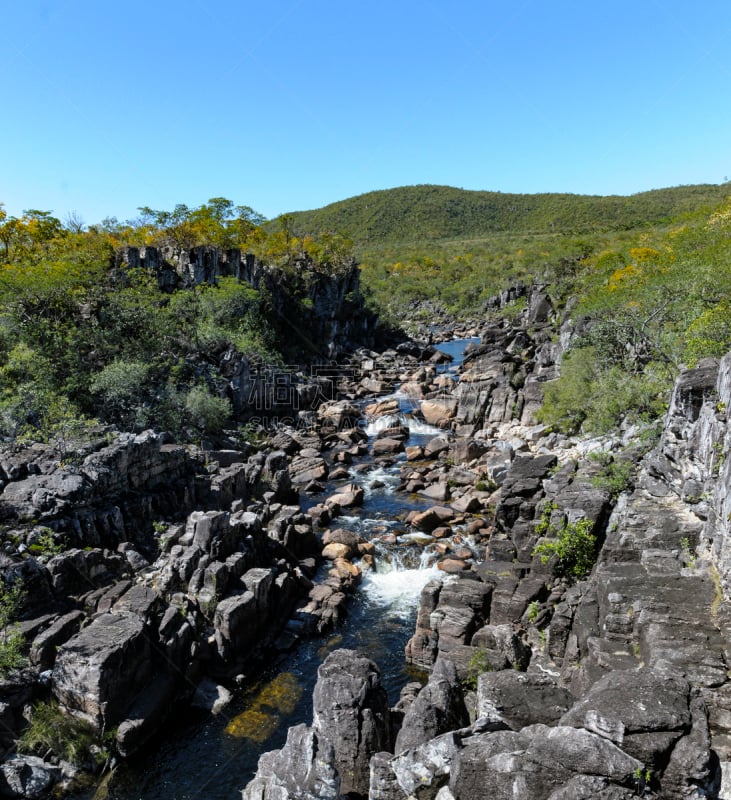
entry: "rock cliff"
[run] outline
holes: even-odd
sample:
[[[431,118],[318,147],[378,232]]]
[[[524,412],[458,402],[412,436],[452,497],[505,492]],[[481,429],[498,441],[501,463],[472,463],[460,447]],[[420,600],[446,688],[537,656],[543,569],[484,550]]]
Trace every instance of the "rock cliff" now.
[[[312,260],[304,255],[287,270],[266,264],[252,254],[235,249],[223,251],[213,247],[200,246],[188,249],[145,247],[126,247],[116,253],[115,262],[116,267],[139,268],[153,272],[162,290],[194,287],[206,283],[214,283],[222,277],[234,277],[259,290],[266,290],[270,296],[273,319],[283,325],[290,339],[302,342],[310,351],[310,355],[335,359],[359,346],[373,342],[378,319],[366,311],[360,288],[360,271],[353,260],[335,272],[318,269]],[[295,297],[305,302],[294,303]]]

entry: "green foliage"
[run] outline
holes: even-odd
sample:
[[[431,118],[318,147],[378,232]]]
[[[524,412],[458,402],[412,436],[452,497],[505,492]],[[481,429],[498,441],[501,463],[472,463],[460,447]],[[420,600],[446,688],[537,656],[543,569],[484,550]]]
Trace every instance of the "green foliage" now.
[[[557,561],[557,569],[559,574],[567,578],[582,579],[589,573],[596,560],[597,541],[593,523],[588,518],[569,523],[561,513],[559,523],[556,519],[558,508],[553,504],[548,504],[544,509],[540,520],[535,527],[536,533],[545,537],[534,548],[532,556],[539,556],[544,564],[555,557]]]
[[[686,333],[686,345],[684,355],[684,361],[693,368],[702,357],[721,357],[728,351],[731,340],[731,304],[729,299],[724,298],[719,304],[706,309],[688,326]]]
[[[683,537],[680,541],[682,558],[684,562],[689,568],[694,569],[696,562],[696,555],[694,550],[688,537]]]
[[[632,485],[633,465],[629,460],[615,459],[606,451],[591,453],[590,458],[601,465],[601,471],[591,479],[592,485],[608,492],[613,500]]]
[[[107,415],[126,415],[141,403],[146,393],[146,385],[151,369],[150,364],[140,361],[127,361],[120,359],[115,359],[92,378],[89,385],[90,392],[102,396]]]
[[[235,206],[224,198],[214,198],[197,210],[179,206],[170,213],[146,209],[138,222],[121,224],[112,219],[85,231],[82,223],[66,228],[45,212],[28,212],[21,220],[9,219],[0,207],[0,244],[4,245],[0,254],[0,436],[20,442],[36,439],[55,443],[63,461],[69,447],[100,419],[131,430],[154,426],[183,436],[190,421],[208,431],[219,430],[223,401],[207,401],[192,389],[203,382],[215,392],[227,383],[219,368],[221,354],[232,347],[256,362],[281,363],[280,342],[267,290],[256,290],[229,276],[215,284],[169,292],[160,289],[155,274],[141,269],[112,269],[112,249],[123,244],[153,244],[245,246],[249,240],[266,254],[268,235],[259,227],[263,219],[247,207]],[[343,238],[327,236],[306,241],[291,239],[286,264],[310,256],[308,248],[329,260],[323,271],[336,272],[350,259]],[[307,288],[296,281],[292,303],[297,303]]]
[[[305,233],[327,230],[343,231],[358,242],[396,242],[483,237],[505,232],[586,234],[601,230],[627,230],[650,224],[659,224],[704,205],[711,207],[724,199],[728,188],[716,185],[684,186],[641,193],[629,197],[611,196],[607,197],[564,194],[514,194],[484,191],[470,191],[446,186],[419,185],[372,192],[328,205],[321,209],[287,214],[290,229]]]
[[[647,365],[642,373],[631,373],[616,365],[609,365],[598,357],[595,347],[581,347],[568,352],[563,359],[560,378],[545,385],[543,405],[537,415],[540,421],[566,432],[605,433],[625,421],[650,421],[663,413],[667,406],[673,373],[666,365],[654,362]]]
[[[650,421],[664,410],[669,387],[681,363],[691,364],[731,349],[731,212],[727,203],[708,215],[728,189],[724,186],[679,187],[622,198],[566,195],[511,195],[422,185],[372,193],[312,212],[294,213],[270,224],[250,208],[216,196],[195,209],[179,204],[170,211],[141,208],[139,220],[120,222],[111,218],[88,228],[76,219],[63,224],[48,211],[29,209],[19,218],[9,217],[0,204],[0,435],[13,439],[42,438],[63,450],[96,419],[135,429],[149,424],[183,436],[192,418],[188,404],[208,404],[208,428],[217,429],[221,412],[190,391],[204,383],[214,400],[227,382],[219,367],[221,355],[232,347],[255,362],[304,359],[317,348],[311,286],[316,280],[351,269],[354,253],[362,262],[362,279],[370,306],[389,318],[432,323],[441,311],[485,313],[487,300],[509,285],[544,280],[557,308],[571,295],[580,299],[574,315],[590,318],[587,334],[574,344],[557,382],[547,385],[543,421],[565,430],[605,431],[622,421]],[[230,277],[192,290],[162,291],[151,272],[112,268],[113,250],[124,245],[148,245],[240,247],[275,266],[286,297],[275,309],[266,291],[256,291]],[[356,313],[361,298],[352,297],[343,314]],[[519,314],[524,300],[500,314]],[[299,345],[280,356],[287,340]]]
[[[59,554],[64,551],[64,546],[55,540],[52,529],[46,528],[42,528],[33,532],[31,544],[30,542],[28,549],[32,556],[43,558],[52,557]]]
[[[579,301],[573,315],[589,320],[587,332],[574,345],[563,361],[559,380],[546,387],[542,420],[563,430],[604,432],[622,421],[650,421],[664,411],[672,383],[682,364],[693,366],[703,357],[721,355],[731,349],[731,207],[728,201],[710,215],[706,211],[687,216],[682,225],[645,233],[586,257],[573,282],[573,291]]]
[[[211,434],[220,432],[231,414],[231,405],[229,399],[212,396],[206,387],[200,386],[195,386],[187,394],[185,400],[185,409],[188,414],[193,425],[199,432]]]
[[[22,605],[24,593],[19,584],[10,582],[4,578],[0,578],[0,678],[4,678],[12,672],[26,665],[26,659],[23,653],[24,639],[15,621]]]
[[[484,311],[485,301],[509,285],[539,277],[552,281],[557,298],[570,294],[589,257],[637,235],[633,231],[666,224],[684,214],[703,208],[710,209],[725,198],[726,186],[688,186],[643,193],[629,197],[601,197],[558,194],[524,195],[467,191],[450,187],[425,185],[405,187],[365,194],[317,210],[287,214],[286,229],[305,238],[314,232],[343,231],[355,242],[355,254],[362,266],[364,285],[382,311],[397,320],[414,319],[413,302],[427,300],[448,311]]]
[[[479,675],[492,670],[492,666],[490,662],[488,652],[483,648],[477,648],[470,656],[467,666],[467,676],[463,679],[462,684],[465,689],[471,691],[475,691],[477,687]]]
[[[57,757],[77,766],[85,766],[106,760],[106,754],[98,745],[95,730],[88,722],[63,712],[55,701],[38,702],[34,707],[29,724],[23,733],[18,743],[18,749],[23,752],[44,756],[51,752]]]

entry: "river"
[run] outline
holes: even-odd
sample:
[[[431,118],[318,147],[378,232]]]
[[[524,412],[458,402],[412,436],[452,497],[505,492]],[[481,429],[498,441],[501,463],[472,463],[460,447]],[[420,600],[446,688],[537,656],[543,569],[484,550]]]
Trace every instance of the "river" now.
[[[334,521],[334,526],[352,528],[368,539],[386,532],[400,534],[397,545],[377,550],[377,571],[365,574],[363,583],[351,599],[347,621],[327,637],[304,640],[269,667],[256,684],[236,693],[235,700],[218,715],[202,717],[185,708],[174,711],[165,734],[149,744],[146,752],[119,766],[109,781],[97,793],[97,800],[220,800],[239,800],[241,789],[253,778],[260,753],[283,746],[289,726],[311,722],[312,710],[311,698],[319,666],[332,649],[347,648],[363,651],[378,664],[391,704],[395,703],[404,684],[418,676],[411,673],[404,662],[404,646],[413,632],[420,590],[429,579],[438,573],[435,553],[409,537],[402,520],[408,511],[430,507],[433,501],[396,492],[402,458],[391,467],[355,473],[353,479],[367,490],[363,507]],[[396,393],[410,431],[409,444],[424,443],[441,431],[408,418],[412,403]],[[468,340],[455,340],[438,346],[454,358],[447,371],[457,368]],[[74,796],[79,800],[91,800],[93,793]],[[366,430],[375,436],[378,424]],[[384,485],[371,489],[374,480]],[[334,492],[338,483],[326,487]]]

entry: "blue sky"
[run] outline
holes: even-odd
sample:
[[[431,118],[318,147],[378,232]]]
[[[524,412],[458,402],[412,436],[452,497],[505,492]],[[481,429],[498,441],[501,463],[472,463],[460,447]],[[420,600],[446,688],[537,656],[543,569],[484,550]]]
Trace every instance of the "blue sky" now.
[[[688,183],[721,183],[731,176],[731,4],[724,0],[690,3],[676,1],[496,0],[371,0],[367,3],[329,0],[272,0],[260,2],[27,0],[5,4],[0,29],[0,67],[4,76],[0,128],[0,200],[12,215],[30,207],[51,210],[60,218],[73,211],[90,224],[108,216],[135,218],[139,206],[170,210],[177,202],[195,206],[220,195],[272,217],[284,212],[309,209],[372,190],[423,183],[512,192],[563,191],[586,194],[622,194]]]

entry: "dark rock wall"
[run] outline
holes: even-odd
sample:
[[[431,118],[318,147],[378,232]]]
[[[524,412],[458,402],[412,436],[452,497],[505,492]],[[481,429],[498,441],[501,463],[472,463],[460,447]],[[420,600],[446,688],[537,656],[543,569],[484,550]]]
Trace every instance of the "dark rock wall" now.
[[[229,276],[237,278],[255,288],[269,290],[273,313],[289,337],[300,342],[303,349],[310,351],[312,357],[337,358],[355,346],[371,344],[377,327],[377,319],[366,311],[360,289],[360,272],[354,260],[337,273],[319,271],[310,259],[304,255],[289,271],[267,265],[253,255],[236,249],[223,251],[213,247],[198,247],[180,250],[171,248],[143,247],[127,247],[116,253],[115,266],[147,269],[156,275],[160,288],[168,291],[180,288],[189,288],[205,283],[215,283],[219,278]],[[307,307],[295,306],[290,302],[294,291],[307,301]]]

